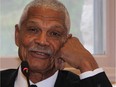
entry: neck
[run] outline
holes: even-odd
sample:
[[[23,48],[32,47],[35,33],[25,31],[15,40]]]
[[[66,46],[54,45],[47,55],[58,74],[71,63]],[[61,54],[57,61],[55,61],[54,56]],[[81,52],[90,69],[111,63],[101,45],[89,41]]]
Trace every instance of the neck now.
[[[30,71],[30,74],[29,79],[34,83],[36,83],[46,79],[53,75],[57,70],[49,70],[51,71],[43,72],[36,72]]]

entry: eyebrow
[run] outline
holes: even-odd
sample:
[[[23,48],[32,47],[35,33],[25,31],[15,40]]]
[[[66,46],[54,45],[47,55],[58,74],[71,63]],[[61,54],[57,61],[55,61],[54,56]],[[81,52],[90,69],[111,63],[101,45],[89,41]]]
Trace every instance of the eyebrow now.
[[[33,21],[29,21],[28,20],[27,25],[30,24],[38,24],[38,23]]]
[[[64,26],[56,25],[55,25],[50,28],[56,28],[65,29]]]
[[[26,23],[26,27],[29,27],[34,26],[32,27],[36,26],[40,26],[38,25],[40,24],[34,21],[29,21]]]
[[[65,30],[67,30],[67,29],[64,25],[56,24],[58,25],[54,25],[49,28],[53,29],[51,28],[57,28]],[[32,21],[28,21],[26,25],[26,26],[30,26],[28,25],[32,24],[36,26],[40,25],[39,24],[38,22],[34,21],[30,20]]]

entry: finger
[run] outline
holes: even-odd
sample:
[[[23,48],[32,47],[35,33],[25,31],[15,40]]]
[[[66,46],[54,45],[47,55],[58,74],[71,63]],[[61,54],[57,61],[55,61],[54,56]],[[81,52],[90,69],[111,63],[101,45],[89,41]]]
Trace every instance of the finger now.
[[[58,70],[63,70],[65,66],[64,60],[60,58],[57,58],[55,61],[55,65]]]

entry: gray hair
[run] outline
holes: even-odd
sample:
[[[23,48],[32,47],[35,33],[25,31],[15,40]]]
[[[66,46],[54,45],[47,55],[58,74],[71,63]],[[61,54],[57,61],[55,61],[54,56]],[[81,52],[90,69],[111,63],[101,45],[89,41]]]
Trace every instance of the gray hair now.
[[[69,33],[70,27],[70,19],[69,14],[67,10],[63,4],[57,0],[34,0],[28,4],[25,8],[22,15],[22,18],[24,14],[25,15],[30,7],[43,7],[52,9],[57,11],[61,11],[65,13],[65,25]],[[22,19],[21,17],[21,19],[20,22]]]

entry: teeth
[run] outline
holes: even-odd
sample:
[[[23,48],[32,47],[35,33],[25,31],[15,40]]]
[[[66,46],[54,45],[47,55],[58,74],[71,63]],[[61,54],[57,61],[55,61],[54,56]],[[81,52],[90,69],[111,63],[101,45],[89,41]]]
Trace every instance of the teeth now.
[[[45,53],[36,52],[37,54],[42,55],[43,55],[44,57]]]
[[[37,52],[37,54],[42,55],[46,55],[43,53]]]

